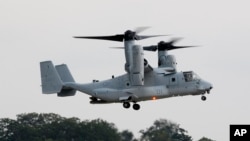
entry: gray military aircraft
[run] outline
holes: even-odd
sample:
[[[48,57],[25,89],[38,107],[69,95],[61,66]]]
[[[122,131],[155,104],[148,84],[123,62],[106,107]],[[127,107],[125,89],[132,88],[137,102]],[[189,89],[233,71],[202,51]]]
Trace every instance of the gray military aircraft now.
[[[133,109],[136,110],[140,109],[138,102],[142,101],[166,98],[178,96],[195,95],[202,95],[201,100],[206,101],[205,93],[209,93],[212,88],[212,84],[202,79],[193,71],[177,72],[176,65],[177,64],[174,56],[167,54],[169,50],[191,47],[193,46],[173,46],[180,39],[173,39],[167,43],[162,41],[155,45],[142,47],[142,46],[135,44],[136,40],[140,40],[152,37],[162,36],[163,35],[143,36],[136,34],[141,31],[132,31],[128,30],[123,34],[119,34],[111,36],[78,36],[74,38],[98,39],[124,42],[125,58],[126,58],[125,69],[126,73],[120,76],[109,79],[103,81],[93,80],[93,82],[85,84],[76,83],[73,78],[66,64],[53,66],[52,61],[48,61],[40,62],[42,89],[42,94],[50,94],[57,93],[58,97],[74,96],[77,90],[90,95],[90,103],[93,104],[122,103],[124,108],[130,108],[130,103],[133,103]],[[158,51],[158,67],[154,68],[149,65],[147,60],[144,57],[143,51]]]

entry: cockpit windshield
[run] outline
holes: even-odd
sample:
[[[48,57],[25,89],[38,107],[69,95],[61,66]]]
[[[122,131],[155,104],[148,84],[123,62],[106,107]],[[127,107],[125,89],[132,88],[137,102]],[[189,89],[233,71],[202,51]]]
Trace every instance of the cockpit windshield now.
[[[187,72],[183,72],[184,78],[186,82],[195,81],[195,80],[199,80],[200,78],[197,74],[191,71]]]

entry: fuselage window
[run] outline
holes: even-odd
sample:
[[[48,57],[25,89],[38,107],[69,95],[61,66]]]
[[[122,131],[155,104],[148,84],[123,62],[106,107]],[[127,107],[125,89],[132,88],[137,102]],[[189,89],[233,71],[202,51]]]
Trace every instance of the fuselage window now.
[[[129,86],[130,85],[127,81],[126,85]]]
[[[174,78],[172,78],[172,82],[175,82],[176,79]]]

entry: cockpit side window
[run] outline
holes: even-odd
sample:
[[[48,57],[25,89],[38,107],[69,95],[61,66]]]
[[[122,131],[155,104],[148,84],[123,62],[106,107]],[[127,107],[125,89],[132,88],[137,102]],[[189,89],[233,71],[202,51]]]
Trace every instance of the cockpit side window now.
[[[196,74],[195,74],[191,71],[187,72],[183,72],[184,78],[186,82],[188,82],[196,80],[197,78]]]

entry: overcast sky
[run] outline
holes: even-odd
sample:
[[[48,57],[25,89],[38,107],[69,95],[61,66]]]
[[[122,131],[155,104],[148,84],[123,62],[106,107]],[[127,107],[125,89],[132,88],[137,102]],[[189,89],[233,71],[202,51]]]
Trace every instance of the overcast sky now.
[[[96,0],[87,1],[83,0],[68,1],[62,0],[15,0],[0,0],[0,90],[0,118],[6,117],[15,118],[17,114],[34,112],[41,113],[53,112],[68,117],[78,117],[83,120],[100,118],[115,123],[120,130],[129,129],[138,137],[140,129],[145,129],[153,124],[155,120],[162,118],[171,120],[179,124],[197,141],[203,136],[220,141],[229,141],[229,124],[250,124],[249,100],[250,96],[249,88],[250,80],[250,57],[249,52],[250,38],[250,2],[246,0],[191,0],[187,1],[175,0],[164,0],[160,1],[154,0],[108,0],[104,1]],[[122,33],[128,29],[134,29],[139,26],[150,26],[151,28],[143,32],[143,34],[169,34],[172,36],[153,38],[136,43],[144,45],[152,45],[162,40],[166,41],[174,37],[185,37],[177,45],[198,45],[202,47],[172,51],[171,54],[176,55],[179,71],[193,70],[203,78],[215,86],[205,102],[201,101],[200,96],[191,96],[171,98],[155,101],[140,102],[141,108],[138,112],[131,109],[124,109],[121,104],[89,105],[89,96],[79,92],[73,97],[60,98],[55,95],[42,95],[39,62],[48,60],[52,60],[56,64],[66,63],[70,69],[77,82],[87,83],[95,79],[104,80],[109,78],[113,75],[117,76],[125,73],[124,68],[125,59],[123,50],[113,50],[108,47],[124,46],[119,42],[73,39],[72,36],[87,35],[110,35]],[[146,52],[145,57],[153,67],[157,67],[157,53]]]

